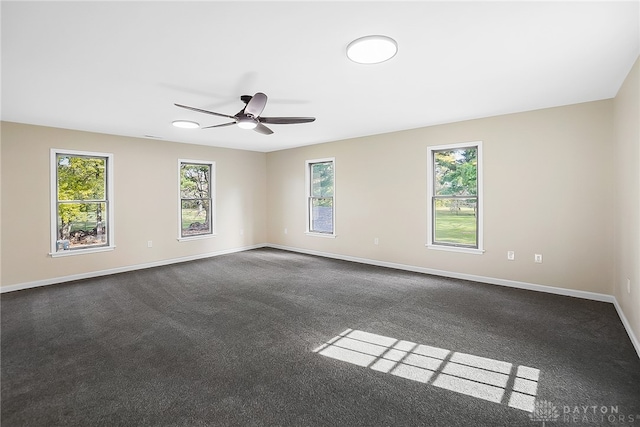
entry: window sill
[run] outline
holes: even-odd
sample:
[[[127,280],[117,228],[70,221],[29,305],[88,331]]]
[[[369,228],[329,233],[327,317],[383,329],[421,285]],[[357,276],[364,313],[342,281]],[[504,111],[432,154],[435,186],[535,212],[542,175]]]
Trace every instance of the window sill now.
[[[67,250],[53,253],[48,254],[53,258],[71,256],[86,254],[103,252],[112,251],[115,249],[115,246],[104,246],[106,247],[101,247],[86,249]]]
[[[334,234],[330,234],[311,232],[305,232],[306,235],[310,236],[326,238],[335,238],[338,236]]]
[[[206,239],[213,238],[217,236],[216,234],[208,234],[204,235],[200,235],[185,237],[179,237],[176,239],[180,242],[181,242]]]
[[[427,249],[443,251],[463,253],[480,255],[486,252],[482,249],[468,248],[462,247],[448,246],[440,245],[426,244]]]

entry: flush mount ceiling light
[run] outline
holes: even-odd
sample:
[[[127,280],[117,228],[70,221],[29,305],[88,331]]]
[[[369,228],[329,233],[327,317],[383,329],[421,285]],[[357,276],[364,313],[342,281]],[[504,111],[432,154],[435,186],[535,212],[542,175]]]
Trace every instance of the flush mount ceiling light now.
[[[347,55],[352,61],[363,64],[374,64],[383,62],[392,58],[397,52],[397,45],[396,41],[389,37],[380,35],[372,35],[356,39],[349,44],[347,48]]]
[[[180,128],[191,129],[199,128],[200,127],[199,123],[191,121],[181,120],[177,120],[172,122],[173,126]]]

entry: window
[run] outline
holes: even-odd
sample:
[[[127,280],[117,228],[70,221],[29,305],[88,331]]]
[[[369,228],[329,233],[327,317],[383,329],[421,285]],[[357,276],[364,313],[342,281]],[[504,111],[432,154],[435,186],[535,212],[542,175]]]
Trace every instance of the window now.
[[[431,248],[476,253],[482,253],[483,249],[482,240],[482,176],[481,172],[482,156],[482,147],[481,142],[432,147],[428,147],[428,231],[427,246]]]
[[[113,236],[112,176],[113,154],[70,151],[51,149],[51,256],[58,256],[114,249]]]
[[[307,193],[307,233],[317,235],[331,237],[335,237],[335,206],[334,202],[335,192],[335,159],[331,158],[327,159],[311,160],[306,162]]]
[[[180,201],[179,216],[179,239],[198,237],[206,237],[213,236],[213,215],[214,203],[213,199],[214,177],[214,162],[179,160],[179,197]]]

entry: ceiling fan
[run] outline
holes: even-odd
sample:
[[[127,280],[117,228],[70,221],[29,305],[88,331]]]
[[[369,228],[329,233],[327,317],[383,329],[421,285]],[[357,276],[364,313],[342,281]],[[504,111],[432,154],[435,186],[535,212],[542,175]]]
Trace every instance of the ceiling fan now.
[[[315,121],[315,117],[259,117],[266,105],[268,97],[263,93],[259,92],[252,96],[248,95],[243,95],[240,99],[246,104],[244,108],[233,116],[210,111],[179,104],[173,104],[176,106],[194,111],[232,119],[232,122],[216,125],[201,128],[203,129],[230,126],[236,124],[241,128],[246,129],[252,129],[260,133],[268,135],[274,132],[262,123],[273,124],[288,124],[307,123]]]

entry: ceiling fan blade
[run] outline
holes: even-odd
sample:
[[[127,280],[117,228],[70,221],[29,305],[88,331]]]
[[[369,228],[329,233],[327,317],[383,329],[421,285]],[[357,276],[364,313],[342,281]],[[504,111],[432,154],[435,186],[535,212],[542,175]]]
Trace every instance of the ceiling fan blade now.
[[[267,97],[264,93],[258,92],[253,96],[244,109],[244,113],[252,115],[255,117],[257,117],[261,114],[265,107],[267,102]]]
[[[315,121],[315,117],[259,117],[259,121],[263,123],[276,124],[290,124],[307,123]]]
[[[200,128],[202,129],[215,128],[219,127],[223,127],[233,125],[237,123],[235,122],[231,122],[227,123],[217,125],[214,125]]]
[[[174,105],[178,107],[183,108],[190,110],[207,114],[209,114],[232,119],[235,119],[235,117],[228,115],[214,112],[197,108],[179,104],[175,103]]]
[[[273,131],[267,127],[260,123],[258,123],[256,127],[253,129],[257,132],[267,135],[273,134]]]

